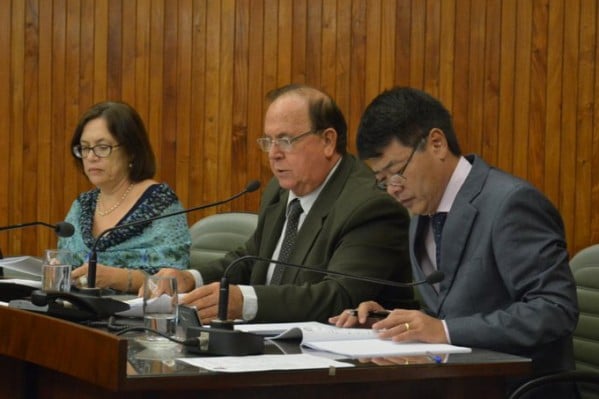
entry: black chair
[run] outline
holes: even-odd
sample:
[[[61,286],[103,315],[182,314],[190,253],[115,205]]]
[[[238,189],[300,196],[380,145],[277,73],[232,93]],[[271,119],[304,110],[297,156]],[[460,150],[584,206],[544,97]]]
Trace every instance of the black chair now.
[[[526,382],[519,387],[510,395],[509,399],[521,399],[528,398],[528,394],[533,394],[537,389],[550,387],[552,384],[565,383],[577,383],[585,386],[589,385],[590,386],[599,387],[599,373],[576,370],[540,376]],[[596,396],[589,396],[581,393],[581,398],[593,398]],[[573,399],[568,396],[563,399]]]

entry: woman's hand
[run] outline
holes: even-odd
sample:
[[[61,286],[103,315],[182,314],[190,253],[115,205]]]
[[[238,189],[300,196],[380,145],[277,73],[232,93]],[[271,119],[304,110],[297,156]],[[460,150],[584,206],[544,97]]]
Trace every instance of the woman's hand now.
[[[121,268],[103,265],[104,264],[96,264],[96,278],[95,287],[100,288],[112,288],[121,291],[126,291],[128,284],[128,274],[129,270]],[[87,279],[88,273],[88,263],[86,263],[71,272],[71,279],[76,286],[83,287],[87,287],[88,283]]]

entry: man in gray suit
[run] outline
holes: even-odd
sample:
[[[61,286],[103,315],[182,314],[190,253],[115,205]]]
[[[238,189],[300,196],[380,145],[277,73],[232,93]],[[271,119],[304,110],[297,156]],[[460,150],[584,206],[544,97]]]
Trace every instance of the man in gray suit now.
[[[409,88],[395,88],[379,95],[366,109],[358,130],[357,143],[359,154],[375,172],[379,185],[413,213],[410,228],[410,254],[414,279],[418,281],[438,268],[446,277],[436,286],[422,285],[419,289],[425,311],[397,309],[378,322],[368,319],[368,311],[382,311],[383,307],[373,301],[360,304],[357,318],[346,311],[330,320],[340,326],[374,323],[371,327],[381,330],[380,337],[398,341],[411,340],[484,348],[531,357],[536,373],[573,369],[572,333],[577,324],[578,312],[575,285],[568,263],[568,256],[561,217],[549,200],[530,184],[490,166],[476,155],[462,156],[453,128],[449,113],[438,100],[423,92]]]
[[[346,151],[347,131],[345,119],[334,101],[321,91],[303,85],[289,85],[269,93],[270,104],[265,115],[264,136],[258,139],[258,144],[267,154],[274,177],[263,192],[257,227],[253,235],[244,246],[213,263],[192,265],[195,270],[180,272],[170,269],[170,273],[177,275],[182,293],[196,288],[184,297],[183,303],[196,306],[202,322],[207,323],[216,317],[219,294],[219,280],[232,261],[246,255],[280,260],[284,257],[287,262],[339,273],[407,282],[411,280],[407,242],[409,219],[407,211],[391,198],[378,190],[371,169]],[[386,290],[383,286],[331,275],[325,275],[266,262],[246,261],[228,269],[230,283],[228,318],[259,322],[326,321],[330,315],[373,297],[385,298],[385,292],[391,291],[395,306],[414,306],[412,289]],[[294,248],[290,248],[285,244],[286,226],[298,223]],[[296,198],[301,206],[298,221],[292,223],[288,204],[297,204]]]

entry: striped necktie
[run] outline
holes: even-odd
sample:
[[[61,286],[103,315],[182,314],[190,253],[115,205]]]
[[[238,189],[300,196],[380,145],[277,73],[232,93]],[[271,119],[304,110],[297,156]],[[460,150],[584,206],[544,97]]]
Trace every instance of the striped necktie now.
[[[282,262],[287,262],[294,248],[297,234],[300,215],[303,211],[299,199],[295,198],[289,204],[287,210],[287,224],[284,237],[279,254],[278,260]],[[281,265],[276,265],[271,278],[270,284],[276,285],[281,284],[283,273],[285,266]]]
[[[441,270],[441,252],[442,232],[445,221],[447,216],[447,212],[437,212],[431,217],[434,240],[435,244],[436,258],[437,270]]]

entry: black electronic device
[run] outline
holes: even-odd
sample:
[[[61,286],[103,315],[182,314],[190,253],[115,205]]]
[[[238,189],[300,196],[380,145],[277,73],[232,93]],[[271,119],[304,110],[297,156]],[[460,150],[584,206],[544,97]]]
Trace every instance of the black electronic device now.
[[[48,315],[73,321],[78,321],[97,320],[104,319],[116,313],[124,311],[130,308],[129,304],[112,298],[91,296],[76,294],[65,292],[45,292],[38,290],[34,290],[31,294],[31,304],[39,308],[46,308],[41,312]]]
[[[200,318],[198,317],[197,310],[194,306],[179,305],[178,309],[179,315],[179,325],[185,330],[192,327],[203,327]]]
[[[37,289],[37,288],[28,285],[16,283],[8,282],[0,283],[0,301],[8,302],[14,299],[25,298],[29,297],[33,291]]]
[[[186,331],[186,341],[190,342],[190,339],[197,338],[196,344],[185,346],[186,352],[195,354],[208,355],[235,356],[255,355],[264,353],[264,337],[259,335],[235,330],[215,330],[214,328],[200,327],[189,327]]]

